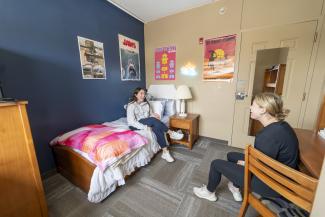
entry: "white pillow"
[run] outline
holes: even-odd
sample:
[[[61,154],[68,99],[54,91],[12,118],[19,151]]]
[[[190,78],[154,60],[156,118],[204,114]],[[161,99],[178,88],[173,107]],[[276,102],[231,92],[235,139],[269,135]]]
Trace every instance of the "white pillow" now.
[[[164,115],[169,116],[171,116],[176,114],[176,101],[174,100],[167,100],[166,103],[164,111]]]
[[[161,116],[160,117],[161,119],[163,116],[164,111],[165,101],[149,101],[150,106],[153,112]]]

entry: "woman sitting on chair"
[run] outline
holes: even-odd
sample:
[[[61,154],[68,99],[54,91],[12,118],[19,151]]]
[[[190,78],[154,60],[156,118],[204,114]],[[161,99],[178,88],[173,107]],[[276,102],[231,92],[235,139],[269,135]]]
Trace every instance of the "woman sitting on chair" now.
[[[262,93],[255,96],[254,100],[250,108],[251,114],[251,118],[259,121],[264,127],[256,136],[254,144],[255,148],[272,158],[292,168],[297,169],[299,160],[298,140],[294,131],[288,123],[284,121],[285,118],[288,112],[283,109],[283,103],[280,97],[272,93]],[[242,201],[242,197],[239,188],[244,188],[244,154],[235,152],[229,152],[227,155],[227,161],[218,159],[211,162],[208,185],[200,187],[194,187],[193,191],[196,196],[212,201],[216,201],[217,197],[215,193],[216,188],[219,184],[221,179],[221,175],[223,175],[229,179],[228,188],[232,193],[236,201]],[[274,191],[254,176],[252,179],[252,190],[264,197],[280,197],[280,195]]]
[[[173,162],[174,158],[170,154],[167,148],[167,144],[165,134],[168,133],[173,140],[179,140],[183,138],[183,134],[169,130],[167,126],[159,120],[161,117],[157,114],[152,112],[150,106],[145,97],[146,91],[144,88],[138,87],[134,91],[127,107],[127,120],[130,130],[140,130],[145,129],[152,130],[157,137],[157,141],[159,145],[163,150],[162,158],[169,162]]]

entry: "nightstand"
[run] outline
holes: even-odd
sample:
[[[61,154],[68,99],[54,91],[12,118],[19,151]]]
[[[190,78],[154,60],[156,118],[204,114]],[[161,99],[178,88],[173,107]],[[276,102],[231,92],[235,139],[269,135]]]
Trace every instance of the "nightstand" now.
[[[171,140],[169,141],[173,144],[182,144],[192,149],[192,147],[194,143],[198,138],[199,134],[199,115],[197,114],[192,114],[188,113],[187,117],[182,117],[175,115],[171,116],[169,122],[170,127],[172,130],[176,130],[181,129],[184,134],[184,138],[181,140]]]

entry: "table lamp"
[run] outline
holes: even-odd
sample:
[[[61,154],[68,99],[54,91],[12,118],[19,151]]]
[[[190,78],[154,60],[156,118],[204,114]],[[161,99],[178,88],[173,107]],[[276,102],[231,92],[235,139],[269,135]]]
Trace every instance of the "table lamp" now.
[[[176,97],[176,98],[181,100],[180,107],[180,113],[178,115],[181,117],[185,117],[188,115],[184,112],[186,111],[185,106],[186,108],[185,101],[187,99],[191,99],[192,97],[190,90],[187,85],[181,85],[177,88]]]

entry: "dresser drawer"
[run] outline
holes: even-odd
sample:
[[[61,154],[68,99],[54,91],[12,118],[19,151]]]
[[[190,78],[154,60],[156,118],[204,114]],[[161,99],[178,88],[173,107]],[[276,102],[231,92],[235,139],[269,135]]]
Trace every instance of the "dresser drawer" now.
[[[170,122],[170,127],[184,129],[190,129],[190,125],[191,123],[190,121],[186,121],[177,119],[171,119]]]

